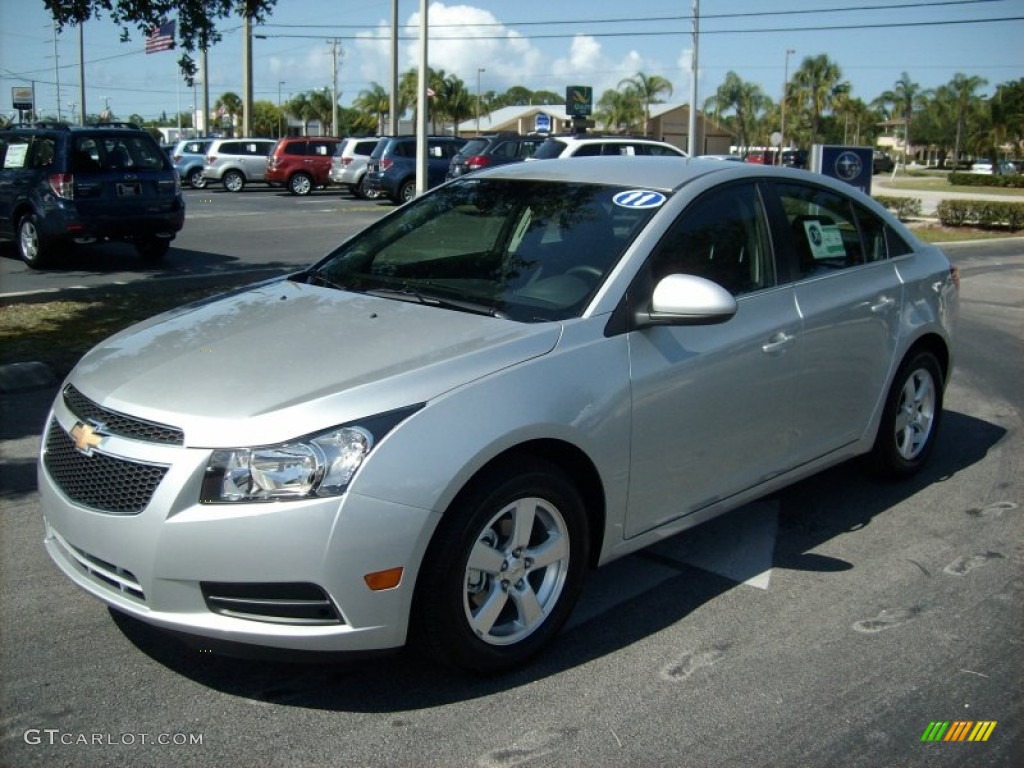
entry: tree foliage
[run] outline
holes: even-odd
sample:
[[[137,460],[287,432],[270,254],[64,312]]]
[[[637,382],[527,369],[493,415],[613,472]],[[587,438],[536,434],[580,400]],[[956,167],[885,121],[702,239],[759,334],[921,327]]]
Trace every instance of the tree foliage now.
[[[184,51],[179,60],[179,66],[189,85],[193,82],[197,69],[193,55],[221,41],[222,37],[216,28],[216,20],[232,16],[249,17],[256,23],[263,23],[276,5],[277,0],[44,0],[45,6],[60,29],[106,15],[121,28],[121,41],[126,42],[131,39],[132,26],[145,39],[152,29],[170,20],[177,20],[176,41]]]

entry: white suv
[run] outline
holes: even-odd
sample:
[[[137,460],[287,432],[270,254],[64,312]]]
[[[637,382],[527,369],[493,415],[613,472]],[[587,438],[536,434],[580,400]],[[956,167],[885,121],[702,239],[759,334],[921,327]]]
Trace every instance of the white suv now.
[[[539,146],[532,159],[548,159],[589,156],[668,156],[687,157],[686,153],[674,145],[658,140],[625,136],[610,136],[579,134],[575,135],[549,137]]]
[[[203,177],[208,181],[220,181],[226,190],[232,192],[240,192],[248,182],[266,182],[267,158],[277,141],[273,139],[247,138],[215,139],[207,150],[203,170]]]
[[[381,137],[350,137],[344,139],[337,148],[332,159],[332,166],[328,176],[332,183],[345,186],[355,197],[364,199],[368,197],[364,182],[369,158]]]

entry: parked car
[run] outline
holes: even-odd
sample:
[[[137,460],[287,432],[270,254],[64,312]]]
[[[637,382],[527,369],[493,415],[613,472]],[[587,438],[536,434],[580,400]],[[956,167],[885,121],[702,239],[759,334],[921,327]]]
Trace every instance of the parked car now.
[[[686,152],[669,143],[650,139],[616,135],[608,136],[589,134],[575,134],[577,135],[550,136],[537,148],[532,158],[537,160],[573,157],[598,156],[643,156],[650,155],[687,157]]]
[[[277,141],[271,139],[250,138],[236,139],[227,139],[221,138],[213,141],[207,150],[202,176],[208,181],[220,181],[225,189],[230,192],[241,192],[249,182],[265,182],[267,171],[267,157]]]
[[[287,137],[279,140],[274,146],[267,157],[266,181],[272,186],[285,186],[291,194],[303,196],[309,195],[314,189],[327,186],[330,182],[329,177],[333,155],[343,139],[332,137]]]
[[[380,137],[350,137],[343,140],[337,147],[333,157],[329,178],[333,184],[345,186],[355,197],[365,199],[367,195],[365,184],[365,177],[370,156],[380,140]]]
[[[206,180],[203,174],[206,153],[213,139],[209,138],[196,138],[179,141],[172,150],[171,159],[175,169],[183,182],[196,189],[203,189],[206,185]]]
[[[872,164],[872,170],[874,174],[893,172],[895,164],[891,157],[884,152],[876,149],[873,153]]]
[[[971,172],[976,174],[997,175],[1017,175],[1018,172],[1016,166],[1011,162],[1003,160],[994,162],[988,159],[982,159],[973,163],[971,167]]]
[[[0,237],[16,237],[21,258],[29,267],[42,268],[69,252],[74,245],[116,240],[131,242],[142,257],[153,261],[162,258],[185,221],[185,208],[179,178],[165,153],[150,134],[127,122],[79,126],[56,123],[38,123],[32,126],[12,125],[0,131]]]
[[[101,601],[144,622],[190,635],[207,651],[230,644],[324,651],[361,651],[413,644],[441,662],[488,673],[520,665],[551,642],[570,614],[587,571],[856,456],[885,476],[906,477],[924,467],[935,445],[954,354],[952,334],[958,310],[958,274],[938,247],[921,242],[877,202],[845,183],[807,172],[716,161],[632,157],[510,164],[473,173],[415,199],[355,235],[308,269],[149,319],[88,352],[63,383],[43,431],[38,484],[47,552],[67,577]]]
[[[786,150],[782,151],[780,158],[782,165],[788,167],[802,169],[808,168],[808,152],[805,150],[796,149],[794,150]]]
[[[533,156],[546,137],[537,136],[525,136],[514,133],[502,133],[471,138],[452,158],[447,173],[448,180],[486,167],[522,161]]]
[[[416,185],[416,136],[407,136],[384,137],[374,149],[368,162],[365,184],[368,193],[375,196],[388,198],[399,205],[415,197]],[[451,159],[467,141],[463,138],[444,136],[429,136],[427,140],[427,189],[444,182]]]
[[[752,164],[767,165],[771,166],[778,164],[778,150],[751,150],[746,153],[743,158],[744,162]]]

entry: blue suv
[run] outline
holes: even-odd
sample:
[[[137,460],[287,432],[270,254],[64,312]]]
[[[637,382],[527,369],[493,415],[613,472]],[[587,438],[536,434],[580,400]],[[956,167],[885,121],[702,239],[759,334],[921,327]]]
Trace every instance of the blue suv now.
[[[416,135],[381,138],[367,163],[366,189],[371,197],[386,197],[399,204],[406,202],[415,196],[416,178]],[[444,182],[452,158],[468,140],[462,138],[446,136],[431,136],[427,138],[428,170],[428,189]]]
[[[165,152],[150,134],[127,122],[80,126],[57,123],[36,123],[31,126],[15,125],[0,130],[0,237],[16,238],[21,259],[32,268],[43,268],[76,245],[114,240],[131,242],[144,259],[161,260],[184,223],[185,209],[179,177]]]

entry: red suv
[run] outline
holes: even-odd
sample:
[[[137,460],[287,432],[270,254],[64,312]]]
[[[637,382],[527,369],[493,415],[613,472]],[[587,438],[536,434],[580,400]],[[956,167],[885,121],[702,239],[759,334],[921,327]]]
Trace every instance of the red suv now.
[[[297,195],[309,195],[315,188],[327,186],[330,182],[329,178],[334,152],[343,139],[333,137],[287,137],[279,140],[267,157],[267,170],[266,181],[273,186],[286,186],[291,193]]]

